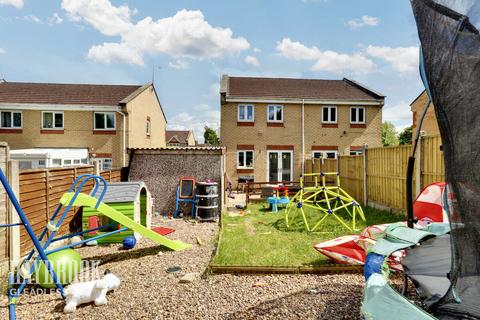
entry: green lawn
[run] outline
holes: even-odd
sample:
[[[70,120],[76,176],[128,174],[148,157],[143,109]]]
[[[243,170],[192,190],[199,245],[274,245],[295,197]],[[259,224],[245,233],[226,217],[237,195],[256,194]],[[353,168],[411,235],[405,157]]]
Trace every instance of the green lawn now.
[[[263,204],[250,204],[248,208],[250,212],[243,216],[232,217],[226,214],[222,215],[222,232],[219,242],[218,253],[213,259],[212,263],[216,265],[259,266],[313,266],[328,263],[327,258],[312,248],[314,244],[343,235],[352,233],[332,217],[328,217],[315,232],[308,232],[304,229],[301,216],[297,215],[294,220],[290,222],[290,228],[286,227],[284,216],[286,210],[282,210],[277,213],[271,213]],[[395,222],[406,219],[401,215],[367,207],[364,210],[367,221],[366,223],[357,218],[357,234],[367,225]],[[322,217],[316,210],[306,209],[306,214],[311,226]],[[339,215],[350,225],[351,221],[346,213]]]

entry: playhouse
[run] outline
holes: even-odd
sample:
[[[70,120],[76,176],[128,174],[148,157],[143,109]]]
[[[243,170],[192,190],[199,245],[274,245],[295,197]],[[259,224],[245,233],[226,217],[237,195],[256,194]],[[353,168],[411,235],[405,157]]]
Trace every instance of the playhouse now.
[[[144,182],[138,181],[136,182],[119,182],[109,183],[107,190],[103,199],[103,202],[137,223],[149,229],[151,228],[152,206],[153,204],[151,196]],[[101,229],[92,231],[84,235],[86,239],[98,236],[122,228],[123,226],[106,216],[102,214],[94,208],[83,207],[82,220],[83,231],[94,229],[102,227]],[[133,235],[138,239],[140,235],[129,229],[97,240],[98,243],[120,243],[127,236]],[[99,192],[103,191],[101,186]]]

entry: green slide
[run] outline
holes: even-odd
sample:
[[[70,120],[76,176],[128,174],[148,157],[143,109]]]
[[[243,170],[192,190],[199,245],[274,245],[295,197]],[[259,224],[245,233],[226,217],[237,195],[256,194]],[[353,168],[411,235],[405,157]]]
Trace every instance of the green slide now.
[[[150,239],[158,244],[175,251],[182,250],[192,246],[178,240],[172,240],[157,233],[135,222],[121,213],[106,204],[102,202],[96,210],[104,215],[139,234]],[[73,205],[74,206],[82,206],[94,208],[98,200],[95,198],[85,194],[79,193]],[[60,202],[63,206],[67,206],[70,202],[75,193],[71,192],[70,193],[66,193],[61,197]]]

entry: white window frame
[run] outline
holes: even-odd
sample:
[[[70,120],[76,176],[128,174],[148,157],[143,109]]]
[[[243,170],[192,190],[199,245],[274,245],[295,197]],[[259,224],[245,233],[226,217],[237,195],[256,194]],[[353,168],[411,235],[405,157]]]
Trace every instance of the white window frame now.
[[[254,162],[255,164],[254,155],[254,150],[238,150],[237,153],[236,163],[237,165],[237,169],[254,169]],[[251,166],[247,166],[246,163],[246,158],[247,160],[246,154],[247,152],[251,152],[252,154],[252,164]],[[240,166],[239,163],[239,157],[240,153],[243,153],[244,155],[244,160],[245,164],[244,166]]]
[[[351,107],[350,110],[350,123],[353,124],[365,124],[366,112],[366,111],[365,107]],[[359,110],[362,109],[363,109],[363,121],[358,121],[359,117]],[[356,121],[352,121],[352,110],[355,110],[356,117],[357,119]]]
[[[15,110],[0,110],[0,128],[3,129],[23,129],[23,112]],[[11,114],[11,122],[12,126],[10,127],[3,127],[1,121],[1,113],[3,113],[4,112],[10,112]],[[21,125],[19,126],[15,126],[14,123],[14,113],[19,113],[21,116]]]
[[[93,119],[93,126],[94,130],[99,131],[111,131],[116,130],[116,113],[114,112],[94,112]],[[96,114],[104,114],[104,122],[105,128],[96,128],[96,124],[95,117]],[[114,118],[114,127],[112,128],[107,128],[107,114],[113,114]]]
[[[362,155],[363,153],[363,151],[361,150],[350,150],[350,155],[356,155],[354,156]]]
[[[270,171],[269,162],[269,157],[270,153],[276,153],[280,155],[283,153],[290,153],[290,157],[291,161],[290,166],[290,179],[293,180],[295,176],[294,173],[294,151],[292,150],[267,150],[266,165],[266,180],[264,181],[269,181],[269,169]],[[277,176],[277,180],[279,175],[283,175],[283,172],[278,171]],[[278,158],[281,159],[281,156]],[[282,180],[277,181],[278,182]]]
[[[327,153],[334,153],[335,155],[335,157],[333,159],[337,159],[338,155],[338,150],[315,150],[313,151],[312,152],[312,159],[332,159],[327,157]],[[320,158],[315,158],[315,154],[318,153],[322,154],[322,157]]]
[[[322,123],[331,124],[337,124],[338,122],[338,108],[335,106],[323,106],[322,108],[321,117],[321,121]],[[335,121],[331,121],[331,110],[334,109],[335,109]],[[324,119],[324,109],[328,109],[327,116],[328,120],[326,122]]]
[[[90,159],[93,160],[98,161],[100,166],[100,170],[104,171],[105,170],[111,170],[109,169],[113,168],[113,162],[112,158],[94,158]],[[105,166],[105,161],[110,161],[110,165],[107,169]]]
[[[149,137],[151,136],[151,119],[149,118],[147,118],[146,123],[146,136]]]
[[[41,114],[41,124],[42,130],[63,130],[64,128],[64,121],[65,123],[64,112],[62,111],[42,111]],[[44,114],[47,113],[51,113],[53,117],[52,120],[53,127],[51,128],[46,128],[44,125]],[[62,114],[62,127],[55,127],[55,115],[58,114]]]
[[[252,104],[238,104],[237,107],[237,121],[240,122],[254,122],[255,118],[255,106]],[[252,120],[248,119],[248,107],[251,107],[252,109]],[[244,111],[245,119],[241,119],[240,116],[240,109],[244,107]]]
[[[267,122],[274,123],[283,123],[284,121],[284,107],[283,105],[271,104],[269,105],[267,105]],[[274,120],[270,120],[269,117],[269,110],[272,106],[274,109]],[[277,111],[276,113],[278,107],[279,108],[281,109],[281,120],[276,119]]]

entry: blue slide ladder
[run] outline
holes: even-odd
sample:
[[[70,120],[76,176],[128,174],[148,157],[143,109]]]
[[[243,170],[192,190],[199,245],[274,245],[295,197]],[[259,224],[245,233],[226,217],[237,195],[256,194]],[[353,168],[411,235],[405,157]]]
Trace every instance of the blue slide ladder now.
[[[35,247],[29,253],[18,269],[16,277],[10,272],[8,276],[9,289],[8,290],[8,299],[10,319],[12,320],[16,319],[15,306],[20,296],[27,284],[31,283],[31,277],[38,263],[42,260],[48,271],[63,299],[65,299],[64,293],[64,289],[57,276],[47,256],[49,254],[86,243],[101,238],[128,230],[128,228],[121,228],[117,230],[91,238],[50,250],[47,250],[51,243],[57,241],[73,237],[93,231],[110,227],[110,225],[100,227],[71,234],[55,238],[55,235],[60,228],[77,197],[89,180],[94,180],[94,186],[90,194],[91,196],[95,196],[100,185],[103,185],[103,189],[98,198],[95,208],[98,208],[104,196],[107,189],[107,182],[103,177],[90,174],[82,174],[77,177],[70,188],[68,192],[76,191],[69,203],[62,212],[63,205],[59,204],[53,214],[46,226],[41,233],[39,237],[37,237],[31,226],[27,217],[23,211],[3,171],[0,168],[0,180],[5,190],[10,201],[16,210],[21,222],[12,224],[0,224],[0,228],[23,226],[26,230]],[[14,288],[15,284],[19,284],[18,288]],[[34,257],[36,251],[38,256]]]

